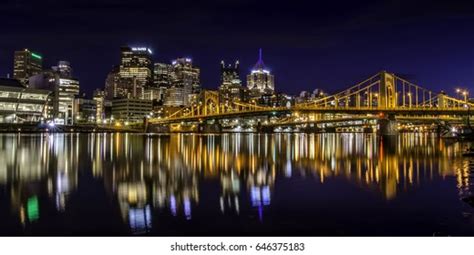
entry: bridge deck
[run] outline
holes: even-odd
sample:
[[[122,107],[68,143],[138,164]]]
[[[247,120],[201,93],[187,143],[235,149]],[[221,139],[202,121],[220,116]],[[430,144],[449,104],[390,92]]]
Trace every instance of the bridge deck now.
[[[283,107],[276,107],[261,109],[255,109],[243,111],[237,111],[221,113],[216,113],[204,115],[180,116],[170,118],[154,119],[150,120],[150,124],[170,124],[184,122],[200,122],[205,120],[216,119],[237,118],[278,115],[278,114],[291,113],[306,113],[329,114],[350,114],[372,116],[381,114],[385,115],[404,116],[463,116],[472,115],[468,109],[463,107],[455,108],[418,107],[405,108],[405,107],[390,108],[372,107],[331,107],[312,107],[308,106],[300,107],[296,106],[291,108]]]

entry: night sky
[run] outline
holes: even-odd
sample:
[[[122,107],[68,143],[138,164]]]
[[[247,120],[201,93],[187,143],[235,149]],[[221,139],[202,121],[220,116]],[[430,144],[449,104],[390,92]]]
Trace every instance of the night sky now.
[[[44,55],[44,67],[54,66],[59,59],[71,61],[75,76],[80,79],[81,89],[89,93],[95,88],[103,88],[105,79],[112,66],[119,63],[120,52],[119,47],[124,45],[149,47],[153,49],[155,61],[168,62],[179,56],[192,57],[195,64],[201,68],[201,81],[204,88],[217,88],[220,76],[219,69],[220,60],[233,61],[239,58],[241,65],[241,79],[245,82],[245,76],[257,60],[259,47],[263,49],[264,61],[275,76],[276,91],[293,94],[318,88],[333,92],[356,83],[381,70],[394,72],[418,84],[436,91],[443,89],[452,94],[455,87],[473,88],[474,76],[474,4],[469,1],[304,1],[230,0],[198,1],[144,1],[98,0],[76,1],[17,1],[3,0],[0,6],[0,76],[12,75],[13,53],[16,49],[28,48]]]

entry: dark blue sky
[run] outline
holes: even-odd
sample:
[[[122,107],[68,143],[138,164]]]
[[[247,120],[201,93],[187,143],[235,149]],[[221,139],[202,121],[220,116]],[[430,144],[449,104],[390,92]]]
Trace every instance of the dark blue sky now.
[[[119,63],[119,47],[123,45],[148,46],[154,50],[155,61],[169,62],[173,58],[184,56],[192,57],[196,65],[201,67],[201,80],[204,88],[217,88],[219,81],[219,64],[222,59],[229,61],[240,59],[242,79],[257,60],[259,47],[263,48],[264,61],[276,77],[276,90],[293,94],[319,87],[331,92],[347,87],[381,70],[386,70],[397,73],[420,85],[437,91],[444,89],[450,93],[457,86],[473,89],[474,73],[474,4],[469,1],[287,1],[282,2],[262,0],[258,1],[236,0],[192,1],[122,1],[118,0],[56,1],[16,1],[6,0],[0,6],[0,20],[2,27],[0,34],[0,76],[12,73],[13,51],[27,47],[43,54],[46,68],[61,60],[70,61],[84,91],[89,92],[98,87],[102,88],[107,74],[113,65]]]

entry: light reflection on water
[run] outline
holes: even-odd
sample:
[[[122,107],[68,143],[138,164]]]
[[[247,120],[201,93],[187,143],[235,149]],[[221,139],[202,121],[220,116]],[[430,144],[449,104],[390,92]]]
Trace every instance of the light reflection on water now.
[[[0,134],[0,215],[8,222],[0,225],[3,235],[18,234],[156,234],[240,234],[244,233],[287,234],[298,230],[297,234],[318,235],[350,234],[373,235],[373,230],[362,231],[359,225],[366,220],[363,212],[384,210],[376,224],[386,225],[387,230],[375,232],[385,235],[412,234],[429,235],[437,231],[446,234],[474,234],[471,212],[458,198],[471,194],[473,182],[470,160],[461,156],[464,144],[443,141],[430,134],[405,134],[393,139],[381,139],[369,134],[238,134],[204,135],[182,134],[168,135],[106,134],[48,134],[26,135]],[[423,203],[438,203],[442,209],[436,212],[420,211]],[[397,227],[398,221],[414,221],[413,229]],[[410,215],[414,212],[429,214],[424,220]],[[392,212],[399,212],[399,219],[392,219]],[[337,222],[347,221],[353,223],[341,225]],[[314,216],[325,215],[324,220]]]

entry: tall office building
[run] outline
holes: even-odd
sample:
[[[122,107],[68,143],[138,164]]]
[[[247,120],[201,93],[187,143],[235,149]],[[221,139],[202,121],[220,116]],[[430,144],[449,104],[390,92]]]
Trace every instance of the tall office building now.
[[[102,122],[106,119],[105,110],[105,104],[106,100],[105,95],[105,91],[99,89],[95,89],[93,93],[93,99],[95,102],[96,108],[95,117],[95,121],[98,123],[104,123]]]
[[[270,73],[269,69],[265,67],[262,57],[262,51],[260,48],[259,53],[259,58],[257,62],[251,71],[251,72],[247,77],[247,86],[251,93],[255,95],[274,94],[274,76]]]
[[[227,66],[224,61],[221,61],[221,83],[219,87],[219,91],[220,97],[223,102],[226,100],[231,101],[237,100],[244,101],[245,97],[246,91],[244,87],[242,87],[242,83],[240,79],[239,65],[239,61],[235,61],[234,65],[229,64]]]
[[[185,106],[189,105],[200,91],[200,69],[194,66],[193,67],[192,59],[188,58],[178,58],[172,62],[173,71],[170,76],[171,80],[171,86],[167,89],[165,99],[164,105],[169,106]]]
[[[97,101],[93,99],[90,99],[86,98],[85,93],[74,99],[74,105],[73,109],[75,118],[75,123],[94,123],[96,122],[97,112]]]
[[[53,66],[52,69],[58,73],[61,77],[72,77],[72,68],[69,62],[67,61],[59,61],[57,66]]]
[[[146,47],[130,47],[126,46],[121,48],[121,62],[119,71],[120,79],[119,86],[128,87],[129,97],[138,98],[143,98],[145,87],[152,85],[152,77],[153,71],[152,56],[151,58],[152,53],[151,49]]]
[[[70,125],[74,124],[75,118],[74,101],[75,97],[79,95],[80,86],[78,79],[73,77],[72,67],[71,67],[69,62],[65,61],[59,61],[57,66],[53,66],[52,69],[56,74],[57,84],[56,88],[57,100],[55,103],[56,120],[57,119],[59,124],[63,124]]]
[[[153,82],[156,88],[157,87],[169,87],[171,84],[173,74],[174,70],[173,65],[168,64],[164,63],[155,63],[154,66],[154,77]]]
[[[14,64],[13,77],[21,82],[25,85],[27,84],[29,77],[30,77],[39,73],[42,71],[42,56],[39,54],[26,49],[18,51],[15,51],[14,56]]]
[[[178,86],[184,87],[186,89],[191,91],[191,93],[200,93],[200,68],[193,66],[192,59],[188,58],[178,58],[172,62],[173,70],[172,77],[172,81],[173,85]]]
[[[228,87],[232,85],[241,85],[241,81],[239,75],[239,61],[237,60],[233,66],[230,64],[226,65],[224,61],[221,61],[221,83],[220,87]]]
[[[161,103],[164,101],[166,94],[167,89],[171,87],[174,70],[172,65],[164,63],[154,63],[153,82],[153,86],[148,86],[145,90],[145,94],[144,98],[150,100],[156,100]]]
[[[59,61],[58,65],[51,68],[51,70],[46,70],[29,78],[29,86],[33,88],[49,90],[53,92],[52,103],[50,106],[50,114],[54,119],[57,124],[71,125],[74,124],[75,119],[74,100],[79,94],[80,87],[78,79],[73,77],[72,69],[68,61]]]
[[[128,96],[128,92],[130,88],[127,86],[122,86],[120,82],[121,82],[120,77],[120,65],[119,67],[118,65],[113,67],[111,71],[108,74],[105,81],[105,87],[104,92],[106,99],[110,100],[114,98],[125,98]]]

